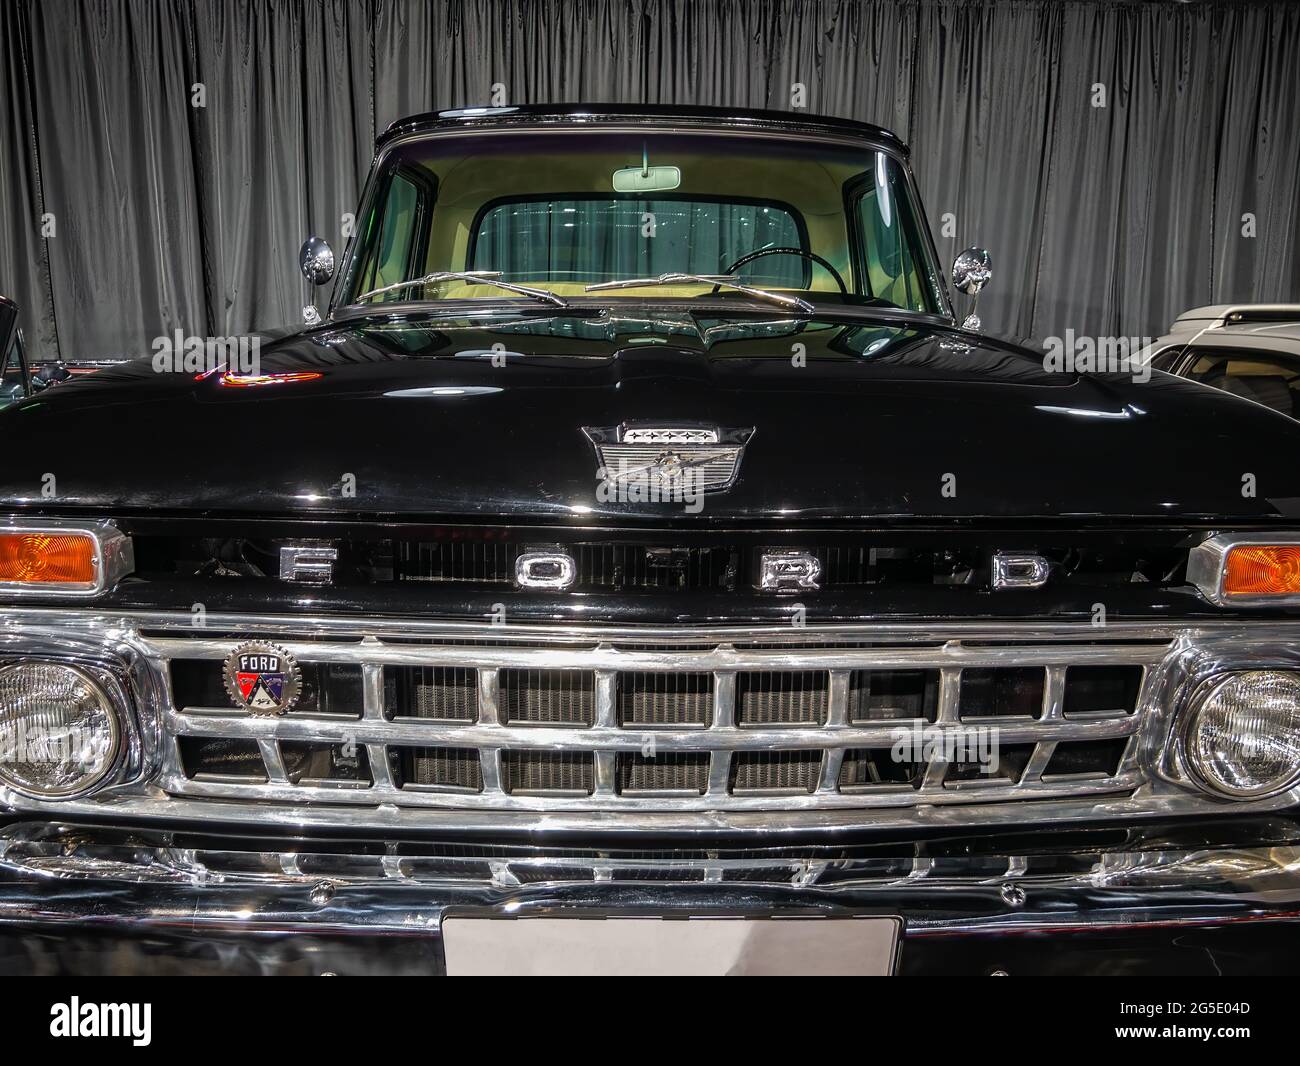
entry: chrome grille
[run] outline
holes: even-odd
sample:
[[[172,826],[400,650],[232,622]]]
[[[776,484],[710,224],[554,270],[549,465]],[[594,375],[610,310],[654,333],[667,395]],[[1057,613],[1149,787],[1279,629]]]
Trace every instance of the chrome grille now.
[[[720,641],[650,638],[624,644],[573,636],[490,639],[407,637],[398,626],[321,638],[278,638],[302,664],[328,679],[341,664],[361,671],[360,699],[317,701],[332,712],[255,718],[226,705],[166,706],[163,787],[174,796],[276,803],[518,811],[653,812],[865,810],[1131,794],[1146,780],[1133,740],[1142,727],[1151,671],[1172,647],[1169,639],[1104,643],[1087,640],[858,640],[841,644],[787,631],[750,643]],[[899,760],[890,753],[903,729],[926,729],[941,739],[974,725],[997,727],[1002,755],[997,774],[939,755]],[[201,664],[213,670],[246,633],[217,636],[145,634],[148,652],[191,680]],[[331,776],[295,770],[293,744],[365,753],[364,767],[335,778],[337,767],[318,751],[313,757]],[[206,754],[205,739],[239,755],[237,776]]]

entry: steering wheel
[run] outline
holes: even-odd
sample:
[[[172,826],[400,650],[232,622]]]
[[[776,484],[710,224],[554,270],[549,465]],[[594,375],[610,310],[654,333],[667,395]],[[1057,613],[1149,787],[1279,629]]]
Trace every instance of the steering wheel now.
[[[836,268],[826,259],[820,255],[797,247],[772,247],[753,251],[739,258],[724,271],[725,274],[732,274],[741,267],[761,257],[779,254],[800,256],[823,267],[834,279],[843,295],[848,296],[849,294],[845,281]],[[720,291],[716,286],[713,293]]]

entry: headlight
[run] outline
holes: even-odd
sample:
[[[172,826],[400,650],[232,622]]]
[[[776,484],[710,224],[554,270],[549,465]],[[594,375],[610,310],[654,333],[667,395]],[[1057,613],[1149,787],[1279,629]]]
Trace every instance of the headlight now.
[[[1257,798],[1280,793],[1300,780],[1300,673],[1273,671],[1251,671],[1233,674],[1215,682],[1193,710],[1184,737],[1184,750],[1191,768],[1208,790],[1234,798]]]
[[[32,661],[0,667],[0,784],[37,799],[64,797],[84,792],[111,772],[122,741],[118,713],[102,687],[85,670],[66,664]]]

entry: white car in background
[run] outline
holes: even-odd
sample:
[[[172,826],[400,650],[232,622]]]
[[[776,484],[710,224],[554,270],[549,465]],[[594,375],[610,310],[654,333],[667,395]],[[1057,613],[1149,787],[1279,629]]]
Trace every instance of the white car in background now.
[[[1156,369],[1204,383],[1250,400],[1291,417],[1300,419],[1300,304],[1245,304],[1206,306],[1187,311],[1172,324],[1169,332],[1142,353]]]

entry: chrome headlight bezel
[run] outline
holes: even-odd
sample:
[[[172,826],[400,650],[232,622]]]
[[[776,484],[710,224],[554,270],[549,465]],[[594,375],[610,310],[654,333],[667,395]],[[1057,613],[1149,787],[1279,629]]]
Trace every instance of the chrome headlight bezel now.
[[[1249,624],[1215,625],[1205,631],[1190,634],[1183,647],[1169,657],[1149,695],[1154,705],[1163,709],[1158,722],[1143,736],[1143,750],[1156,779],[1220,804],[1226,810],[1264,805],[1271,809],[1285,806],[1289,802],[1300,804],[1300,780],[1276,793],[1259,796],[1231,795],[1206,783],[1201,772],[1193,766],[1186,741],[1195,713],[1209,693],[1230,675],[1252,672],[1300,673],[1300,640],[1288,632],[1298,624],[1261,622]]]
[[[130,702],[121,679],[112,671],[97,663],[43,655],[11,656],[0,661],[0,672],[26,665],[55,666],[73,671],[98,692],[107,709],[106,718],[109,724],[109,754],[100,770],[93,776],[79,782],[73,787],[51,790],[39,790],[12,778],[0,767],[0,800],[4,793],[40,803],[49,803],[87,797],[118,781],[127,765],[138,760],[139,746],[130,717]]]

